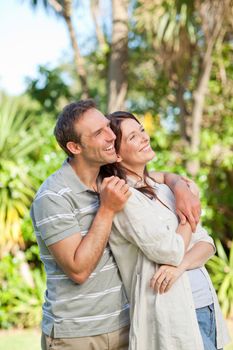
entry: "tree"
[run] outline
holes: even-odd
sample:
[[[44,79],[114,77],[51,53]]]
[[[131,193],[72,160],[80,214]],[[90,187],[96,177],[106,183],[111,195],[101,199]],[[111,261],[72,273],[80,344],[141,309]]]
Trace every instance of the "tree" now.
[[[176,98],[175,102],[179,107],[180,133],[184,144],[190,149],[192,158],[187,164],[188,169],[191,174],[195,175],[199,169],[199,163],[196,157],[198,150],[199,152],[201,127],[203,119],[204,103],[208,90],[208,86],[212,65],[212,58],[216,43],[223,39],[229,22],[233,4],[231,0],[225,0],[221,2],[216,0],[212,1],[208,0],[191,2],[187,0],[178,0],[174,1],[166,0],[155,0],[151,1],[145,0],[140,0],[137,2],[136,15],[137,25],[141,32],[143,28],[150,32],[147,37],[153,48],[159,52],[164,70],[168,76]]]
[[[91,0],[91,11],[95,27],[97,40],[100,47],[102,49],[107,45],[104,33],[99,23],[99,0]]]
[[[64,105],[64,104],[69,102],[72,96],[70,89],[67,83],[65,83],[63,78],[64,70],[61,66],[53,69],[43,66],[39,66],[37,70],[38,70],[38,76],[32,79],[27,77],[27,81],[28,85],[26,91],[26,92],[32,99],[38,101],[45,112],[51,113],[52,117],[56,117],[60,112]]]
[[[229,10],[232,8],[233,2],[229,0],[224,0],[220,2],[217,0],[206,0],[198,2],[198,8],[202,24],[202,28],[205,40],[205,48],[203,53],[200,57],[199,70],[199,75],[197,81],[196,87],[193,92],[192,126],[191,143],[191,150],[194,155],[198,152],[200,144],[200,133],[202,121],[205,97],[206,97],[212,66],[212,59],[213,51],[217,41],[226,30],[224,19],[228,17]],[[188,163],[189,172],[193,174],[197,173],[199,169],[199,163],[197,159],[196,160]]]
[[[89,95],[88,83],[87,78],[87,72],[85,66],[85,61],[83,56],[81,55],[79,46],[72,19],[73,11],[73,0],[31,0],[31,4],[36,8],[41,2],[47,11],[51,7],[55,12],[57,14],[63,18],[66,24],[68,31],[74,55],[74,61],[77,75],[80,79],[81,83],[81,88],[82,92],[81,97],[86,99]]]
[[[127,51],[128,53],[128,0],[112,0],[112,21],[113,25],[112,32],[112,38],[110,60],[109,64],[108,83],[108,88],[107,92],[108,96],[108,112],[112,112],[116,110],[124,109],[124,104],[127,92],[128,82],[127,78],[128,58]]]

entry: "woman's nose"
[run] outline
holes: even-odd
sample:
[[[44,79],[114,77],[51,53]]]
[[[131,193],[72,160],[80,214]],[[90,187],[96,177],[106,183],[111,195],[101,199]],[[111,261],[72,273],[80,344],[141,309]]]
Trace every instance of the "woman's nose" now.
[[[148,141],[149,139],[149,135],[147,133],[143,133],[142,138],[143,141]]]

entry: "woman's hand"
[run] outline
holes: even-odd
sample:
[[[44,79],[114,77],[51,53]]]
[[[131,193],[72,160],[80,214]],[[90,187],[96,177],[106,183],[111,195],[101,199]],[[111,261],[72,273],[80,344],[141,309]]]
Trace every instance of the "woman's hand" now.
[[[156,292],[161,294],[167,292],[181,275],[182,275],[185,270],[181,267],[176,267],[169,265],[161,265],[154,275],[151,280],[150,283],[151,288]]]

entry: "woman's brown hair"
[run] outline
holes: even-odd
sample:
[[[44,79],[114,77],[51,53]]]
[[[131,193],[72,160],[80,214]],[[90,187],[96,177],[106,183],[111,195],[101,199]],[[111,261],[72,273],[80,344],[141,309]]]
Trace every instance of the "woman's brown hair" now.
[[[101,180],[106,177],[108,177],[113,175],[118,177],[127,181],[127,175],[131,174],[136,176],[141,181],[145,184],[144,186],[136,189],[146,195],[150,198],[155,198],[156,196],[152,187],[148,184],[147,179],[149,177],[154,181],[150,176],[145,166],[145,170],[144,168],[143,178],[136,173],[122,166],[120,162],[116,162],[114,163],[105,165],[101,167],[99,177],[100,175]],[[136,117],[132,114],[128,112],[122,111],[118,111],[105,116],[110,120],[110,125],[113,131],[116,136],[115,145],[116,153],[119,153],[122,137],[121,123],[126,119],[131,119],[135,120],[139,125],[140,123]]]

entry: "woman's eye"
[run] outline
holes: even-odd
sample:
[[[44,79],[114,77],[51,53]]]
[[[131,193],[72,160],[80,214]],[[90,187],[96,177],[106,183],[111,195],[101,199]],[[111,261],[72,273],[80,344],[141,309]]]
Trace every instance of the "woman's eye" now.
[[[130,138],[130,140],[133,140],[135,137],[135,135],[132,135]]]

